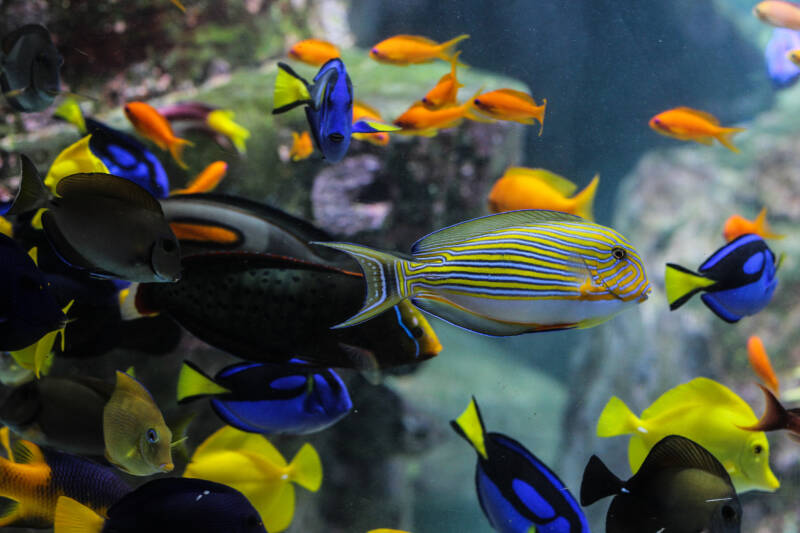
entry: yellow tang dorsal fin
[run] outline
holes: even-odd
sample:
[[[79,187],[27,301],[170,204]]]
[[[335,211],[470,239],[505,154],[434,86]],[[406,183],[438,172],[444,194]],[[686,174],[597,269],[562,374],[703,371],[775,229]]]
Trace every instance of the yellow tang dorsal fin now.
[[[44,456],[40,448],[35,444],[29,441],[21,439],[13,443],[12,450],[12,454],[15,462],[19,464],[38,464],[46,462]]]
[[[707,121],[714,125],[719,126],[719,120],[713,115],[707,112],[687,107],[680,107],[675,109]]]
[[[679,407],[691,405],[723,407],[744,415],[755,424],[757,420],[750,406],[735,393],[725,386],[711,379],[703,377],[698,377],[687,383],[678,386],[664,393],[650,406],[643,412],[640,418],[644,420],[656,417]]]
[[[505,175],[524,175],[542,182],[548,185],[564,196],[570,196],[576,191],[577,187],[572,181],[548,170],[541,168],[513,167],[509,167],[506,171]]]
[[[456,431],[471,444],[482,458],[488,459],[485,443],[485,429],[478,406],[474,397],[473,397],[464,412],[455,420],[450,423]]]

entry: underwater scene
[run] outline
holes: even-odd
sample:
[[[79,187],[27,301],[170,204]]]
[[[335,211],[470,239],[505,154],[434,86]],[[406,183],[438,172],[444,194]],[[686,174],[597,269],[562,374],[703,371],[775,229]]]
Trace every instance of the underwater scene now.
[[[446,0],[0,0],[0,531],[111,532],[544,533],[797,533],[800,527],[800,236],[800,4],[784,0],[573,0],[569,2]]]

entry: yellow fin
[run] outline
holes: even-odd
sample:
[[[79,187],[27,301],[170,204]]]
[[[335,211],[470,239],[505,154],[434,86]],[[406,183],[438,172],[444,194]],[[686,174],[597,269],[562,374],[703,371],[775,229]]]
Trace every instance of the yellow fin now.
[[[54,116],[62,119],[76,126],[81,134],[87,133],[87,130],[83,115],[77,102],[75,99],[70,97],[64,100],[58,107],[54,113]]]
[[[591,182],[580,192],[572,199],[575,205],[574,213],[579,216],[590,221],[594,221],[593,214],[593,205],[597,188],[599,184],[599,175],[595,175]]]
[[[61,179],[74,174],[85,173],[102,173],[107,174],[109,171],[105,164],[91,152],[89,145],[92,135],[87,135],[63,150],[56,158],[53,162],[43,183],[55,194],[57,186]]]
[[[785,235],[773,233],[771,228],[767,220],[767,208],[763,207],[754,221],[758,234],[767,239],[783,239]]]
[[[659,416],[669,412],[677,407],[688,405],[694,405],[724,407],[736,412],[746,414],[755,421],[756,417],[749,405],[730,389],[715,381],[704,377],[698,377],[689,382],[673,388],[663,394],[650,406],[642,414],[640,419],[645,420]]]
[[[54,518],[54,533],[101,533],[104,523],[104,519],[92,510],[73,499],[65,496],[60,496],[57,501]]]
[[[259,434],[248,433],[229,426],[224,426],[210,436],[198,446],[192,458],[193,462],[201,460],[207,455],[222,451],[248,451],[262,456],[268,461],[279,467],[287,467],[287,462],[277,449],[263,436]]]
[[[464,412],[455,420],[451,422],[452,427],[466,440],[471,444],[481,457],[488,459],[485,443],[485,429],[478,406],[474,397],[473,397]]]
[[[13,455],[10,438],[10,430],[7,426],[3,426],[0,430],[0,444],[4,449],[6,453],[7,458],[11,461],[13,461]]]
[[[13,237],[13,228],[12,224],[8,220],[1,216],[0,217],[0,234],[3,234],[9,237]]]
[[[713,115],[707,112],[687,107],[677,107],[675,110],[683,112],[705,120],[714,125],[720,125],[719,120]]]
[[[37,247],[33,247],[28,251],[28,255],[37,267],[38,267],[38,249]]]
[[[177,388],[177,401],[181,402],[186,399],[191,397],[229,393],[230,390],[219,385],[201,371],[191,363],[184,361],[179,373]]]
[[[724,146],[734,152],[738,154],[739,150],[732,142],[731,137],[736,133],[742,132],[746,130],[743,128],[722,128],[715,136],[718,141]]]
[[[279,63],[278,73],[276,78],[273,99],[273,104],[274,112],[279,111],[283,108],[287,108],[297,104],[309,101],[311,97],[308,88],[304,82],[296,76],[290,68]]]
[[[314,447],[309,443],[305,443],[291,461],[289,465],[291,481],[299,485],[312,492],[316,492],[320,488],[323,476],[320,458]]]
[[[622,400],[615,396],[612,396],[604,408],[598,420],[596,432],[598,437],[610,437],[628,434],[635,432],[642,422],[635,415]]]
[[[701,289],[712,285],[716,282],[701,275],[692,272],[677,265],[667,263],[665,275],[665,285],[666,295],[671,309],[676,309],[685,303],[692,294]]]
[[[505,175],[523,175],[542,182],[548,185],[565,197],[570,196],[576,191],[577,187],[572,181],[548,170],[542,168],[510,167],[506,170]]]
[[[454,53],[453,48],[461,41],[469,38],[469,34],[462,34],[439,45],[440,51],[439,57],[444,60],[451,62],[457,62],[457,58],[453,58]],[[456,64],[462,65],[460,62]]]

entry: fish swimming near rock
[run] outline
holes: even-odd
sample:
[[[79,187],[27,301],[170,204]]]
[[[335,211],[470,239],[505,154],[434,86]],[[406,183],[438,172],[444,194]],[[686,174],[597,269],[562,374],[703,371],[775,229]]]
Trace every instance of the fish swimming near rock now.
[[[348,414],[352,407],[352,402],[344,382],[332,369],[305,368],[302,364],[279,365],[259,363],[238,363],[220,370],[213,379],[190,362],[184,361],[178,378],[177,397],[179,403],[208,397],[216,414],[227,424],[247,432],[267,434],[286,434],[299,435],[317,432],[331,426]]]
[[[686,107],[678,107],[658,114],[649,120],[649,126],[659,134],[685,141],[693,141],[706,145],[711,145],[714,139],[733,152],[739,152],[738,148],[734,146],[730,138],[735,134],[744,131],[744,128],[722,127],[717,118],[709,113]]]
[[[395,131],[396,127],[372,121],[360,121],[353,124],[353,91],[352,84],[343,62],[338,57],[325,63],[313,79],[313,84],[309,83],[286,64],[278,63],[279,69],[275,84],[273,114],[280,114],[299,106],[305,106],[306,115],[315,144],[325,159],[332,163],[340,161],[346,153],[353,133],[369,133]]]
[[[192,130],[200,130],[210,135],[218,145],[224,148],[233,147],[240,154],[246,154],[246,143],[250,136],[250,131],[246,128],[234,121],[235,117],[235,111],[227,109],[222,109],[200,102],[182,102],[158,108],[158,113],[168,120],[170,124],[181,128],[186,127]]]
[[[72,498],[64,496],[59,498],[55,509],[54,532],[61,533],[138,533],[143,531],[158,532],[228,533],[266,533],[266,529],[257,511],[239,491],[225,485],[201,479],[163,478],[147,482],[116,501],[108,510],[106,518]]]
[[[732,215],[728,218],[724,224],[723,231],[723,236],[728,243],[743,235],[749,233],[756,234],[765,239],[782,239],[786,235],[777,234],[773,232],[766,218],[767,211],[765,206],[753,221],[747,219],[738,214]]]
[[[45,188],[34,165],[26,156],[22,155],[22,181],[19,192],[8,214],[18,214],[39,209],[46,209],[41,216],[41,222],[48,240],[62,259],[71,266],[89,271],[97,275],[133,281],[173,282],[180,277],[180,254],[178,242],[165,220],[159,202],[145,190],[128,180],[109,174],[76,174],[62,179],[58,182],[54,196]]]
[[[407,135],[435,136],[439,130],[458,126],[465,118],[481,122],[487,122],[475,113],[473,99],[468,99],[463,104],[434,110],[429,109],[420,101],[416,102],[392,122],[401,129],[396,133]]]
[[[563,482],[540,460],[517,441],[501,433],[487,433],[476,401],[474,397],[463,414],[451,422],[453,429],[473,447],[478,455],[475,480],[479,503],[492,528],[501,533],[537,532],[542,533],[590,533],[588,522],[577,502]]]
[[[313,144],[309,131],[303,131],[302,133],[292,132],[292,144],[289,153],[290,159],[294,162],[300,161],[309,158],[313,152]]]
[[[716,251],[700,265],[697,273],[676,264],[667,263],[665,278],[666,295],[670,305],[670,310],[678,309],[696,294],[702,292],[701,299],[705,305],[721,319],[730,323],[736,323],[744,317],[754,315],[763,309],[771,300],[778,282],[777,274],[779,263],[774,254],[761,237],[754,234],[744,234]]]
[[[753,370],[772,392],[779,395],[779,381],[772,367],[770,360],[760,337],[756,336],[750,336],[747,342],[748,359]]]
[[[628,450],[631,471],[637,473],[649,451],[659,440],[669,435],[681,435],[694,441],[708,450],[723,464],[739,493],[754,490],[773,492],[781,485],[769,467],[769,443],[763,431],[751,432],[741,428],[756,425],[757,419],[750,406],[731,390],[717,382],[707,378],[697,378],[664,393],[638,417],[617,397],[613,396],[603,409],[597,424],[597,436],[610,437],[621,435],[631,435]]]
[[[641,259],[629,242],[614,230],[565,213],[540,210],[523,210],[487,216],[463,222],[435,232],[417,241],[412,247],[410,260],[359,245],[343,243],[315,243],[350,254],[364,271],[367,296],[360,311],[335,327],[344,328],[367,321],[408,297],[419,308],[461,327],[484,334],[502,336],[541,331],[591,327],[607,320],[617,313],[647,298],[651,288]]]
[[[60,69],[64,60],[54,45],[49,31],[41,24],[27,24],[4,36],[0,42],[0,87],[6,100],[15,110],[25,112],[35,112],[44,110],[52,104],[56,96],[60,92]]]
[[[542,133],[547,103],[547,99],[542,99],[542,104],[538,106],[532,96],[524,92],[505,88],[492,91],[474,96],[473,101],[475,108],[480,112],[494,119],[517,122],[532,126],[537,120],[540,124],[539,137]]]
[[[311,444],[305,443],[288,464],[277,449],[263,436],[241,431],[232,427],[225,426],[208,437],[194,452],[184,474],[184,478],[197,478],[222,483],[240,491],[251,502],[262,518],[264,525],[270,533],[283,531],[288,528],[293,519],[295,503],[294,483],[312,492],[319,490],[323,479],[322,465],[318,454]]]
[[[465,33],[443,43],[439,43],[422,36],[404,34],[391,37],[379,42],[370,49],[369,56],[376,61],[401,66],[430,62],[438,58],[449,62],[453,61],[454,51],[456,45],[470,36]]]
[[[167,119],[160,114],[157,110],[147,103],[134,101],[124,105],[124,113],[133,126],[140,134],[153,142],[161,149],[169,151],[176,163],[183,169],[188,169],[187,165],[183,160],[183,149],[187,146],[194,146],[191,141],[177,137],[174,133]]]
[[[458,81],[456,72],[460,50],[451,57],[451,71],[440,78],[436,85],[428,91],[421,101],[429,109],[433,110],[448,106],[457,105],[457,97],[458,89],[465,86]]]
[[[581,489],[581,505],[587,506],[605,497],[614,496],[606,516],[606,533],[695,533],[699,532],[718,533],[736,533],[741,532],[742,508],[729,476],[722,464],[700,445],[685,437],[669,435],[654,445],[638,472],[627,481],[623,481],[611,472],[595,454],[591,457],[585,469]]]
[[[792,61],[792,52],[800,47],[800,31],[781,28],[775,28],[765,48],[765,58],[768,74],[774,87],[783,89],[794,85],[800,76],[800,66]]]
[[[571,181],[545,169],[518,167],[509,167],[501,178],[493,185],[488,198],[489,210],[494,213],[525,209],[543,209],[571,213],[593,222],[593,204],[600,176],[595,176],[583,190],[573,196],[577,188]]]
[[[754,15],[762,21],[773,26],[780,28],[785,28],[793,30],[800,30],[800,5],[786,0],[765,0],[757,4],[753,9]]]
[[[321,66],[331,59],[340,58],[340,53],[337,47],[331,43],[322,39],[310,38],[298,42],[293,45],[288,52],[289,57],[313,66]]]

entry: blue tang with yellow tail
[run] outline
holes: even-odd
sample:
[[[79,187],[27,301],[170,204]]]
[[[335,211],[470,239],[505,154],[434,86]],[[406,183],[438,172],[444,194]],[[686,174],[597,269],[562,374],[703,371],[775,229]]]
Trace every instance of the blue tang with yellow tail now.
[[[48,31],[44,26],[37,24],[27,24],[3,37],[0,47],[0,87],[8,103],[17,111],[28,112],[41,111],[51,105],[60,90],[60,76],[59,71],[64,61],[56,48]]]
[[[211,405],[219,417],[227,424],[247,432],[270,434],[292,434],[297,435],[318,432],[338,422],[352,409],[352,402],[342,379],[332,369],[321,369],[297,363],[284,365],[257,363],[239,363],[224,368],[212,379],[190,362],[185,360],[179,375],[177,393],[178,403],[206,396],[211,397]]]
[[[501,533],[589,533],[589,526],[580,506],[565,485],[546,465],[514,439],[499,433],[486,433],[477,403],[474,397],[464,413],[451,423],[454,430],[466,440],[478,453],[475,479],[477,492],[481,508],[494,529]]]
[[[273,114],[279,114],[304,104],[311,132],[317,147],[329,162],[339,162],[348,150],[352,133],[371,133],[395,131],[401,128],[372,121],[358,121],[353,124],[353,90],[351,80],[341,59],[337,58],[328,61],[320,69],[310,84],[285,63],[278,63],[279,69],[275,85]]]
[[[543,210],[519,210],[474,219],[434,232],[413,244],[411,260],[354,244],[315,242],[350,254],[362,267],[367,286],[365,303],[359,313],[335,327],[348,327],[368,320],[408,297],[420,308],[454,324],[483,334],[503,336],[542,331],[591,327],[607,320],[617,313],[648,298],[650,286],[641,258],[631,244],[614,230],[566,213]]]
[[[701,298],[704,304],[721,319],[730,323],[738,322],[742,317],[756,314],[768,304],[772,297],[778,282],[777,273],[780,262],[762,238],[755,234],[745,234],[715,251],[699,268],[697,273],[673,263],[667,263],[665,278],[666,292],[671,311],[677,309],[699,292],[703,292]]]

